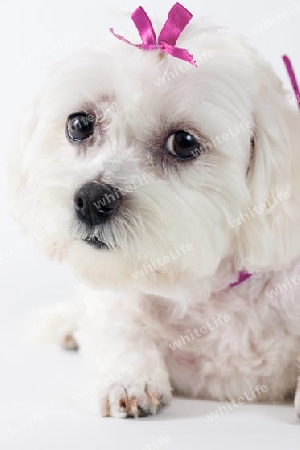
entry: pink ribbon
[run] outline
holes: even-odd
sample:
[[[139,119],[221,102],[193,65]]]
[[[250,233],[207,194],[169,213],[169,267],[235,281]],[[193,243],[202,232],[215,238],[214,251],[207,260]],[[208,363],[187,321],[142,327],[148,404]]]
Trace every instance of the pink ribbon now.
[[[155,50],[159,49],[163,52],[180,59],[188,62],[195,66],[196,66],[196,62],[193,60],[193,56],[185,49],[176,47],[177,40],[192,18],[193,16],[189,11],[180,4],[176,3],[169,12],[168,18],[161,31],[157,40],[156,36],[152,23],[144,9],[141,6],[135,10],[131,17],[139,33],[142,40],[142,44],[134,44],[130,42],[122,36],[116,34],[112,28],[110,28],[111,33],[120,40],[143,50]]]
[[[295,93],[296,98],[298,103],[299,109],[300,107],[300,92],[298,83],[296,77],[291,61],[287,55],[283,56],[283,60],[287,70],[293,89]]]

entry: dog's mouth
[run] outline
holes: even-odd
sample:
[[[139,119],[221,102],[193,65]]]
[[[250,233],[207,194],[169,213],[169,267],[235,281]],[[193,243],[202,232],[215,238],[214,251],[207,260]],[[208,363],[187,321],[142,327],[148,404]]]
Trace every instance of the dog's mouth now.
[[[108,250],[109,248],[105,243],[97,238],[98,237],[92,236],[94,237],[88,237],[84,239],[84,243],[85,242],[97,249],[104,249]]]

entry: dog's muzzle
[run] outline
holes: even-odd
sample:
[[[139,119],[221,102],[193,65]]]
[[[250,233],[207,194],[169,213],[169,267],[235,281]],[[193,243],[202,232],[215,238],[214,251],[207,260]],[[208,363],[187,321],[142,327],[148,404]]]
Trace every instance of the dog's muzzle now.
[[[107,184],[102,184],[96,181],[88,182],[77,190],[74,196],[74,206],[76,214],[79,220],[86,225],[90,233],[92,233],[95,227],[101,225],[111,218],[118,209],[122,199],[122,195],[118,188],[112,186]],[[104,244],[95,237],[85,239],[87,242],[101,248]]]

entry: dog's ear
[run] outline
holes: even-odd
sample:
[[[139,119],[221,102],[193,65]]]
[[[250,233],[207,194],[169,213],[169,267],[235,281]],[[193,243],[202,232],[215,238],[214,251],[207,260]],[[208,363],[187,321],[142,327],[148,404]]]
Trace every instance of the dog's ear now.
[[[272,71],[267,64],[262,69],[262,81],[260,91],[254,103],[254,119],[255,127],[253,131],[252,154],[248,172],[248,184],[251,202],[241,216],[242,222],[237,234],[237,258],[240,265],[250,271],[277,269],[289,263],[300,254],[300,115],[297,110],[293,109],[287,98],[287,92],[283,89],[282,84]]]
[[[33,138],[38,119],[37,106],[40,98],[36,98],[19,121],[19,125],[16,126],[12,152],[8,160],[8,167],[6,173],[6,182],[8,194],[8,205],[9,213],[17,220],[19,220],[19,203],[21,200],[22,191],[26,185],[27,172],[26,165],[26,156]]]

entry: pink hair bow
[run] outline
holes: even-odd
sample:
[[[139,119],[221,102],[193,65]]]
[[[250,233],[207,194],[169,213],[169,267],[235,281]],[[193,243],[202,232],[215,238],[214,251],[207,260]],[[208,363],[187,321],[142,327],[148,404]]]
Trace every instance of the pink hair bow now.
[[[131,17],[135,25],[138,30],[142,40],[142,44],[134,44],[125,39],[124,37],[116,34],[112,28],[110,28],[111,33],[120,40],[143,50],[155,50],[159,49],[163,52],[180,59],[188,62],[195,66],[196,66],[196,62],[193,60],[193,56],[185,49],[176,47],[177,40],[192,18],[193,16],[189,11],[177,2],[169,11],[168,18],[161,31],[157,40],[152,23],[144,9],[141,6],[135,10]]]

